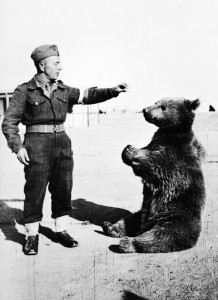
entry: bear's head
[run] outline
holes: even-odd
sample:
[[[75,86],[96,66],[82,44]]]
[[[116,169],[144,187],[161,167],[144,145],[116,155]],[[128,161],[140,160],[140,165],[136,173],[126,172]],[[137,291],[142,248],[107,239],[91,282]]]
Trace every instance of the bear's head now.
[[[193,101],[183,98],[164,98],[159,101],[155,103],[155,105],[147,107],[148,108],[143,109],[143,113],[145,118],[148,122],[153,124],[160,128],[190,128],[193,122],[195,114],[194,112],[200,104],[199,98]]]

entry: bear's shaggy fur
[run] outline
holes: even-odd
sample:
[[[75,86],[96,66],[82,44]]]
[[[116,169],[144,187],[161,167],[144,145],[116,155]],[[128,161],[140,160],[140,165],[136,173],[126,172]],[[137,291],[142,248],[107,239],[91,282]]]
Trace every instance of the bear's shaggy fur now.
[[[201,161],[204,156],[204,150],[195,137],[192,128],[193,121],[195,116],[194,111],[200,105],[199,99],[192,101],[181,98],[177,99],[166,98],[159,101],[154,105],[143,110],[144,117],[148,122],[157,126],[158,128],[151,141],[146,147],[139,149],[129,145],[123,150],[122,155],[123,162],[132,168],[136,176],[142,177],[143,186],[143,201],[141,210],[133,214],[129,217],[121,220],[114,224],[105,221],[102,226],[105,234],[114,237],[122,237],[119,246],[119,251],[124,253],[133,252],[137,252],[150,253],[179,251],[191,248],[196,244],[201,231],[201,216],[205,200],[205,189],[204,180],[201,168]]]

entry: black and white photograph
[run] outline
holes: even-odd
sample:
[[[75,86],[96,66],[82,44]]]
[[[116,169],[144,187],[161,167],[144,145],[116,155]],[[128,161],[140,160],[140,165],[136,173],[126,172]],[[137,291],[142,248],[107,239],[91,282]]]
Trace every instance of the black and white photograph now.
[[[0,299],[5,300],[218,300],[218,78],[218,1],[214,0],[79,0],[18,0],[0,0],[0,175]]]

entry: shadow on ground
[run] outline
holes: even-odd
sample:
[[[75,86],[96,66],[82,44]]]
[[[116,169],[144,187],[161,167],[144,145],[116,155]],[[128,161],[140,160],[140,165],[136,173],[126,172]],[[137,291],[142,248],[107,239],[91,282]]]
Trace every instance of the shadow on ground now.
[[[108,221],[114,223],[120,219],[128,216],[132,214],[128,210],[117,208],[100,205],[90,202],[89,202],[84,199],[77,199],[72,201],[72,212],[70,216],[80,221],[87,221],[93,224],[100,226],[104,221]],[[22,200],[13,199],[7,200],[2,199],[0,202],[0,228],[6,238],[6,240],[10,240],[14,242],[18,243],[22,245],[25,243],[25,235],[19,232],[16,228],[16,223],[23,226],[23,210],[16,208],[11,207],[7,204],[10,202],[17,202]],[[51,240],[55,242],[55,233],[49,228],[40,225],[39,232]]]
[[[17,208],[13,208],[8,205],[7,204],[8,200],[0,200],[0,228],[3,233],[5,236],[6,240],[10,240],[16,243],[23,245],[25,241],[25,235],[19,232],[16,228],[16,223],[23,225],[23,212],[22,210]],[[9,201],[12,202],[21,201],[19,200],[14,199]]]
[[[86,201],[87,200],[81,198],[81,199],[72,200],[72,212],[70,216],[80,221],[87,221],[91,223],[96,225],[101,226],[104,221],[108,221],[112,223],[116,223],[119,219],[124,218],[132,214],[130,211],[124,209],[106,206],[100,205],[92,202]]]
[[[56,233],[51,229],[47,227],[43,226],[40,223],[39,228],[39,233],[40,233],[49,239],[53,242],[57,243]]]
[[[122,300],[149,300],[149,299],[141,297],[133,293],[128,291],[124,291],[122,296]]]
[[[26,235],[19,232],[16,228],[16,224],[23,225],[23,210],[16,208],[11,207],[6,203],[11,202],[23,201],[21,200],[11,199],[13,200],[0,200],[0,228],[4,235],[6,239],[22,245],[26,244],[25,243],[26,239],[25,240]],[[39,227],[39,232],[49,239],[54,242],[56,242],[55,232],[51,230],[51,229],[41,225]]]

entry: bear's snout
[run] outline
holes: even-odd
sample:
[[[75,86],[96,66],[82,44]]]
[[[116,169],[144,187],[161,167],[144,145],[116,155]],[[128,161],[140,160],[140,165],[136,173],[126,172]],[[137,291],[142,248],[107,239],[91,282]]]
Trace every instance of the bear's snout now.
[[[130,152],[134,151],[134,147],[130,145],[127,145],[125,149],[125,151]]]
[[[146,121],[148,121],[148,122],[152,120],[151,111],[150,107],[146,107],[148,108],[144,108],[143,111],[143,115]]]
[[[131,165],[131,162],[133,154],[135,148],[133,146],[129,145],[127,145],[124,149],[121,155],[123,162],[128,165]]]
[[[145,108],[144,107],[143,112],[144,118],[147,114],[148,110],[149,109]]]

